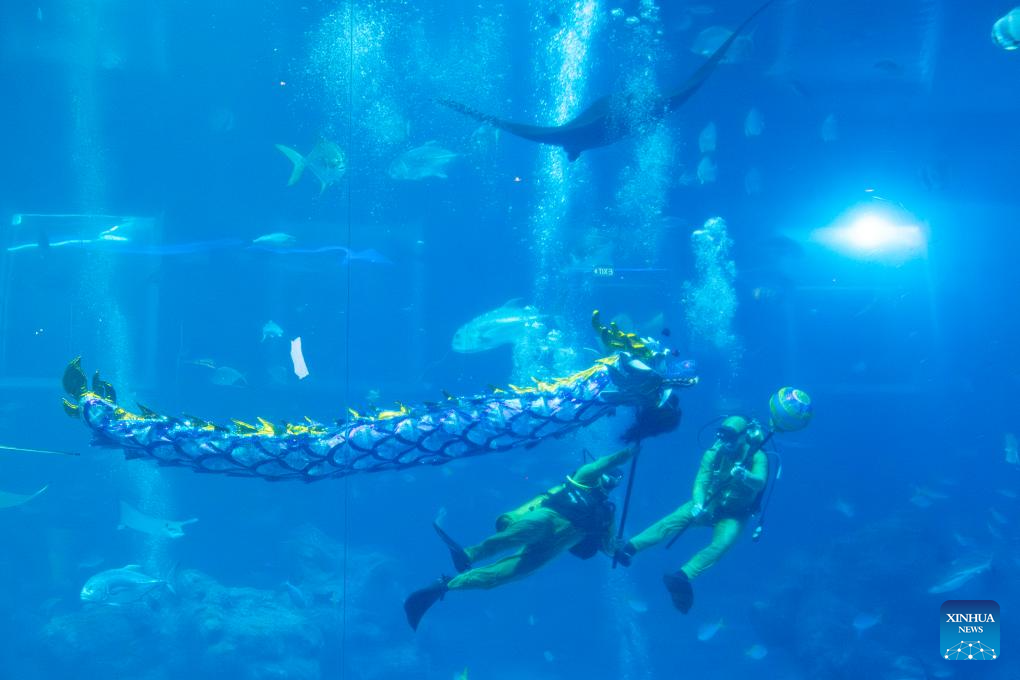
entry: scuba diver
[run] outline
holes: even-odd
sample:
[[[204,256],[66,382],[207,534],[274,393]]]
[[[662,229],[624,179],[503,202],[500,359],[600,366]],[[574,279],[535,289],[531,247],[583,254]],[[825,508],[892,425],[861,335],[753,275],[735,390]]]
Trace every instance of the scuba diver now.
[[[448,548],[458,575],[452,578],[443,576],[431,585],[413,593],[405,600],[404,607],[409,624],[416,630],[423,615],[450,590],[490,589],[524,577],[542,567],[566,550],[585,560],[601,551],[611,555],[614,547],[615,506],[609,499],[610,492],[619,484],[623,475],[617,468],[631,459],[638,449],[635,445],[585,464],[562,482],[516,509],[497,518],[496,533],[477,545],[462,547],[434,523],[435,529]],[[474,567],[476,562],[494,557],[516,547],[517,551],[485,566]]]
[[[734,415],[724,419],[716,434],[716,441],[704,454],[695,480],[691,499],[623,544],[614,554],[614,560],[628,567],[635,554],[670,538],[676,538],[692,525],[714,528],[711,543],[693,556],[675,573],[664,575],[663,580],[676,608],[686,614],[694,603],[691,581],[713,565],[734,545],[747,520],[757,512],[762,494],[769,478],[768,459],[762,447],[766,437],[756,421]]]

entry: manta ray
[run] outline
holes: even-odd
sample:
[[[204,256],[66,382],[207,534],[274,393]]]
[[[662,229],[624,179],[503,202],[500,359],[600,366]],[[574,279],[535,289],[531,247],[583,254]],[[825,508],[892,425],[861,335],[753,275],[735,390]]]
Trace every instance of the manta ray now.
[[[480,121],[519,137],[540,143],[563,147],[570,162],[576,160],[583,151],[612,144],[634,133],[638,127],[633,120],[628,120],[627,111],[634,98],[630,95],[618,93],[599,98],[573,119],[559,126],[540,126],[518,123],[478,111],[456,101],[441,99],[435,100],[440,104]],[[653,109],[658,117],[663,117],[683,105],[709,77],[740,33],[763,11],[775,0],[767,0],[741,24],[732,33],[687,80],[681,87],[661,97]]]

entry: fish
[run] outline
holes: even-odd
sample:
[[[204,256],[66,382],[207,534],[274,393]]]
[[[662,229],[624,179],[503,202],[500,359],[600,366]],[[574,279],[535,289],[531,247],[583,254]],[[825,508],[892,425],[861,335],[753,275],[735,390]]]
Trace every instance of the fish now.
[[[210,380],[211,384],[222,386],[247,386],[247,382],[246,377],[242,373],[235,369],[227,366],[222,366],[215,369]]]
[[[720,619],[719,621],[712,623],[706,623],[699,626],[697,633],[697,638],[699,641],[706,642],[712,639],[724,625],[724,620]]]
[[[701,158],[697,168],[697,176],[698,180],[702,185],[713,182],[717,179],[718,171],[718,167],[709,155]]]
[[[89,578],[80,592],[80,600],[87,602],[116,606],[140,601],[156,590],[163,587],[175,594],[169,579],[165,580],[145,574],[139,565],[130,564],[121,568],[102,571]]]
[[[269,320],[262,328],[262,337],[261,342],[264,342],[268,339],[277,339],[282,337],[283,333],[283,329],[273,321]]]
[[[1016,436],[1012,433],[1006,433],[1004,439],[1004,449],[1006,462],[1013,465],[1020,466],[1020,456],[1018,456],[1018,444]]]
[[[459,328],[455,333],[451,345],[452,350],[459,353],[475,353],[487,351],[506,344],[516,344],[529,329],[536,329],[542,325],[542,317],[533,306],[520,306],[520,299],[509,300],[502,306],[478,316]]]
[[[709,122],[702,130],[699,135],[699,149],[702,155],[712,152],[716,150],[717,136],[717,130],[714,122]]]
[[[257,245],[266,246],[288,246],[296,243],[296,238],[292,235],[280,232],[273,232],[255,238],[252,243]]]
[[[144,514],[125,502],[120,500],[120,521],[117,528],[121,530],[129,528],[152,536],[177,539],[184,536],[184,526],[198,522],[197,518],[180,521],[167,520],[154,517]]]
[[[320,195],[331,185],[337,183],[344,175],[346,171],[346,160],[342,149],[335,143],[325,140],[319,140],[306,157],[290,147],[276,143],[275,147],[289,159],[293,165],[287,186],[293,186],[298,182],[306,169],[310,170],[319,181],[321,186]]]
[[[977,562],[957,569],[949,575],[941,582],[929,588],[927,592],[931,594],[937,594],[954,591],[961,587],[978,576],[988,571],[991,567],[992,560],[990,556]]]
[[[752,107],[748,112],[745,118],[744,127],[744,133],[747,138],[756,137],[761,135],[765,127],[764,121],[761,112],[756,108]]]
[[[767,648],[763,645],[759,644],[754,644],[746,649],[744,652],[745,656],[754,660],[760,660],[766,657],[768,653]]]
[[[458,157],[456,153],[442,147],[435,141],[430,141],[421,146],[408,150],[390,164],[388,173],[391,178],[401,180],[420,180],[432,177],[447,179],[446,166]]]
[[[862,636],[863,632],[881,623],[882,618],[881,614],[862,613],[856,615],[852,623],[853,627],[856,631],[858,636]]]
[[[733,31],[722,26],[712,26],[704,29],[696,36],[690,47],[691,52],[700,56],[708,57],[717,51],[719,47],[729,41],[733,44],[719,63],[731,64],[745,61],[750,57],[753,46],[753,39],[748,36],[737,36],[741,29]]]
[[[48,489],[48,485],[45,485],[33,494],[25,495],[15,493],[0,491],[0,509],[15,507],[25,504],[36,498]]]
[[[633,94],[615,93],[597,99],[575,117],[561,125],[545,126],[518,123],[481,112],[459,102],[446,99],[435,99],[437,103],[481,122],[488,123],[497,128],[521,138],[538,143],[561,147],[571,163],[587,150],[608,146],[649,127],[646,120],[637,121],[628,114],[634,103]],[[679,87],[667,93],[653,106],[647,107],[661,118],[683,106],[706,81],[745,28],[775,0],[767,0],[714,49],[703,64]]]

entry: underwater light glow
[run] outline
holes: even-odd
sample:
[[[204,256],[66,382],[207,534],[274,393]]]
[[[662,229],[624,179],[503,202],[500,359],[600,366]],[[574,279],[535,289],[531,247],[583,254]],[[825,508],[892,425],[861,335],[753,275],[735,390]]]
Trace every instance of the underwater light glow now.
[[[815,230],[812,235],[813,240],[839,253],[859,259],[892,262],[900,262],[925,255],[927,242],[924,229],[906,211],[870,205],[849,211],[830,226]]]

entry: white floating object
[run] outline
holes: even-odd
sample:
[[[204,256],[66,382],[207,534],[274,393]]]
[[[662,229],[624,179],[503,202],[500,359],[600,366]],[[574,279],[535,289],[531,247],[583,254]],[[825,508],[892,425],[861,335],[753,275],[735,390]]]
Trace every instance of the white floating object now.
[[[291,350],[290,354],[292,359],[294,372],[298,379],[303,379],[309,375],[309,373],[302,353],[301,338],[297,337],[291,341]]]

